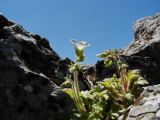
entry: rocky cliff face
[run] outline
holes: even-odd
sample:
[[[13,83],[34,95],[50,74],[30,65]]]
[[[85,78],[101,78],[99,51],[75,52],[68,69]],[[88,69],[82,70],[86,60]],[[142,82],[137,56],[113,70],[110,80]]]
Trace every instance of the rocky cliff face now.
[[[160,120],[160,85],[155,85],[153,86],[145,87],[143,92],[139,100],[140,101],[136,101],[138,102],[133,106],[132,107],[128,115],[128,120]]]
[[[159,79],[160,77],[160,57],[160,14],[156,14],[156,15],[144,18],[136,21],[133,27],[134,31],[134,36],[135,36],[133,41],[129,46],[124,52],[125,55],[128,56],[138,57],[144,59],[140,64],[144,64],[145,65],[147,69],[143,71],[147,71],[149,72],[145,73],[146,78],[150,83],[151,84],[156,84],[160,83]],[[143,68],[139,67],[142,69],[145,69]]]
[[[68,72],[68,65],[71,61],[68,59],[62,60],[59,56],[50,46],[48,40],[38,35],[28,32],[20,25],[8,20],[2,15],[0,15],[0,119],[3,120],[61,120],[65,118],[66,120],[70,113],[73,102],[67,95],[63,93],[59,86],[64,81],[66,76]],[[160,62],[160,14],[156,14],[156,15],[138,20],[134,25],[134,34],[135,36],[133,42],[129,46],[129,47],[121,51],[121,59],[129,65],[129,69],[140,69],[142,76],[148,80],[151,85],[156,85],[157,86],[146,87],[139,102],[132,106],[131,110],[128,115],[128,120],[149,120],[160,119],[160,104],[159,85],[155,84],[160,84]],[[117,71],[114,68],[110,69],[104,66],[103,61],[98,61],[95,65],[89,66],[84,68],[83,73],[78,77],[82,78],[82,84],[81,89],[86,89],[85,85],[83,81],[85,78],[92,81],[97,80],[102,80],[106,77],[110,77]],[[151,108],[148,111],[147,108]]]
[[[140,70],[141,68],[142,73],[146,78],[153,86],[145,87],[145,88],[141,96],[139,101],[134,105],[132,107],[129,113],[128,114],[128,120],[160,120],[160,86],[155,84],[160,84],[160,14],[156,14],[156,15],[144,18],[136,21],[133,28],[134,28],[134,35],[135,37],[133,41],[127,49],[125,49],[123,54],[128,57],[128,56],[134,58],[131,63],[130,58],[129,61],[129,65],[135,66],[138,67],[138,65]],[[139,65],[135,64],[133,64],[136,59],[137,61],[137,57],[142,59],[142,62],[138,61]],[[147,67],[142,67],[145,66]]]
[[[38,35],[30,33],[23,29],[23,27],[13,22],[9,21],[2,15],[0,15],[0,119],[3,120],[45,120],[60,119],[66,117],[67,119],[67,114],[70,110],[70,105],[72,102],[68,96],[62,92],[58,85],[64,81],[64,77],[67,71],[67,60],[62,60],[55,51],[52,50],[47,39],[43,38]]]
[[[152,85],[160,83],[159,79],[160,77],[160,52],[160,14],[156,14],[156,15],[149,17],[144,18],[136,21],[133,27],[134,31],[134,39],[131,44],[127,48],[120,51],[121,55],[121,59],[129,65],[129,69],[140,69],[142,76],[149,81],[150,85]],[[84,75],[85,73],[86,77],[92,77],[95,79],[102,80],[106,77],[110,77],[112,74],[116,72],[114,68],[111,69],[104,67],[103,61],[98,61],[97,63],[88,69],[84,70]]]
[[[132,42],[127,48],[120,51],[121,53],[121,59],[126,62],[129,66],[129,69],[139,69],[141,73],[142,76],[148,81],[150,85],[154,85],[153,86],[145,87],[145,89],[140,98],[141,98],[138,103],[137,103],[131,107],[131,111],[128,114],[127,120],[160,120],[160,98],[159,89],[160,91],[160,86],[156,84],[160,84],[160,14],[156,14],[156,15],[144,18],[141,19],[136,21],[133,27],[134,33],[134,38]],[[97,63],[89,68],[84,70],[84,75],[88,78],[92,78],[95,80],[102,80],[106,77],[111,77],[112,74],[116,72],[114,68],[111,69],[104,67],[103,61],[98,61]],[[119,120],[124,120],[123,117],[120,117]]]

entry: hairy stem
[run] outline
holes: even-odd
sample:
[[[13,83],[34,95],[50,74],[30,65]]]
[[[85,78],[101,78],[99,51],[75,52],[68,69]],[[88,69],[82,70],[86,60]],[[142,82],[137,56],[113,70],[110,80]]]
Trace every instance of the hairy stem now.
[[[80,94],[78,80],[78,71],[74,71],[73,75],[74,73],[74,87],[73,85],[75,99],[76,101],[75,100],[77,107],[81,113],[82,113],[86,112],[82,99],[80,98]]]

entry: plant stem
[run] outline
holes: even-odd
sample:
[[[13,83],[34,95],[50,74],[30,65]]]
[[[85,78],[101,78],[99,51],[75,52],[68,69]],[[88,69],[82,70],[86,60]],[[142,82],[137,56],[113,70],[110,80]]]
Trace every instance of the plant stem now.
[[[73,87],[75,94],[74,93],[75,97],[77,107],[81,113],[85,113],[86,112],[82,99],[80,98],[80,94],[78,80],[78,71],[75,70],[73,74],[74,74],[74,87],[73,85],[74,89]]]
[[[126,75],[125,77],[126,74],[124,70],[124,68],[122,68],[120,72],[120,77],[122,81],[123,92],[124,94],[125,95],[127,91],[127,86]]]
[[[120,60],[120,58],[117,54],[113,54],[110,50],[111,56],[115,59],[117,66],[117,70],[119,71],[121,80],[122,80],[122,82],[123,94],[125,95],[127,91],[127,85],[126,74],[127,74],[126,71],[125,67],[124,69],[122,65],[118,64],[118,62],[116,61]]]

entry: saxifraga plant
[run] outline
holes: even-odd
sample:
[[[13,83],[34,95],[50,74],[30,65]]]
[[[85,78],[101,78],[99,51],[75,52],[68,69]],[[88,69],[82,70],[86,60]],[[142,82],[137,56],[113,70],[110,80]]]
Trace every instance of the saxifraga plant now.
[[[104,63],[107,67],[111,67],[114,65],[116,66],[118,73],[119,78],[118,79],[117,75],[113,75],[113,77],[105,80],[105,81],[97,83],[100,85],[104,86],[108,91],[108,93],[110,97],[113,101],[111,104],[117,105],[117,114],[118,114],[124,111],[128,106],[134,104],[132,103],[136,102],[136,98],[140,95],[142,89],[140,88],[144,85],[148,84],[148,82],[140,75],[139,70],[127,70],[128,65],[121,61],[121,58],[116,49],[114,51],[108,50],[103,53],[97,55],[97,57],[102,58],[104,59]],[[107,119],[112,119],[110,118],[109,118]]]
[[[114,51],[108,50],[103,53],[97,55],[97,57],[105,59],[104,60],[104,64],[108,67],[112,67],[114,65],[116,66],[119,76],[120,76],[121,86],[123,93],[123,95],[126,95],[127,92],[132,92],[133,94],[134,89],[133,89],[135,84],[134,83],[141,85],[144,85],[148,83],[144,78],[140,76],[139,71],[140,70],[133,70],[131,71],[127,70],[128,66],[128,65],[121,61],[121,59],[120,55],[119,55],[117,50],[115,49]]]
[[[120,55],[119,55],[117,50],[112,51],[108,50],[103,53],[97,55],[97,57],[103,58],[104,60],[104,64],[108,67],[116,66],[118,73],[117,75],[114,74],[112,78],[107,78],[102,81],[96,83],[91,90],[85,91],[79,91],[78,78],[78,73],[81,68],[80,64],[78,63],[84,61],[84,56],[83,51],[85,47],[90,46],[85,42],[79,42],[75,40],[70,41],[73,43],[76,55],[76,59],[74,64],[72,64],[70,70],[73,75],[73,82],[72,80],[68,80],[64,83],[61,86],[65,92],[71,96],[74,101],[78,111],[74,109],[73,110],[74,115],[73,116],[72,115],[70,120],[104,120],[102,119],[109,120],[117,120],[120,115],[125,113],[127,109],[127,107],[133,104],[136,102],[136,98],[140,95],[141,89],[143,85],[147,84],[147,81],[140,75],[139,70],[128,70],[127,66],[121,59]],[[72,86],[72,90],[71,88],[70,86]]]
[[[78,109],[82,116],[85,113],[86,111],[83,101],[80,96],[80,93],[78,81],[78,75],[80,68],[79,62],[85,61],[84,60],[85,57],[83,53],[85,47],[87,47],[90,45],[86,42],[82,41],[78,41],[73,39],[72,41],[71,39],[71,41],[74,46],[75,53],[76,55],[76,59],[74,65],[73,63],[70,69],[70,72],[73,73],[72,89],[73,91],[73,98]]]
[[[119,74],[120,78],[122,81],[122,85],[123,93],[126,94],[127,88],[127,77],[126,79],[127,71],[127,65],[121,62],[120,56],[118,55],[118,51],[115,49],[114,51],[108,50],[103,53],[97,55],[97,57],[106,59],[104,60],[104,64],[108,67],[113,67],[111,66],[115,65]]]

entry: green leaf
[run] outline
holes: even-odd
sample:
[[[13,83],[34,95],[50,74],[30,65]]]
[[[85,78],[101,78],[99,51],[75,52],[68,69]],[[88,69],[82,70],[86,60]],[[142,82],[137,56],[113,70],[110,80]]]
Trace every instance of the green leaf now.
[[[85,56],[83,54],[83,50],[78,50],[80,49],[75,48],[76,57],[76,61],[79,62],[85,61],[84,60]]]
[[[112,87],[110,86],[112,82],[112,79],[105,79],[105,81],[103,82],[98,82],[99,84],[105,86],[107,88]]]
[[[71,88],[72,86],[72,84],[70,80],[66,80],[65,82],[60,85],[60,86],[62,89],[65,88]]]
[[[140,75],[135,74],[130,71],[129,73],[128,71],[127,78],[128,86],[128,90],[133,90],[134,89],[134,85],[137,80],[138,80],[139,76]]]
[[[73,90],[68,88],[66,88],[62,90],[67,94],[73,99]]]
[[[146,80],[141,77],[140,77],[136,83],[135,81],[135,84],[140,85],[147,85],[148,83]]]
[[[117,62],[118,65],[122,65],[122,63],[119,59]]]
[[[79,69],[80,69],[78,64],[74,63],[76,64],[72,64],[72,66],[70,66],[70,72],[73,73],[75,71],[79,71]]]
[[[98,113],[92,112],[90,112],[87,120],[102,120],[103,116],[103,115]]]
[[[119,114],[117,113],[113,113],[111,114],[114,118],[118,118],[119,116]]]
[[[106,53],[102,53],[95,55],[99,58],[106,58],[107,57]]]
[[[111,51],[110,50],[106,50],[105,52],[107,56],[108,57],[111,53]]]
[[[113,61],[110,59],[105,59],[104,63],[107,67],[111,67],[113,65]]]
[[[128,66],[129,65],[123,64],[121,64],[122,69],[126,69]]]
[[[137,69],[133,70],[132,69],[131,73],[139,75],[140,73],[141,72]]]
[[[118,54],[118,50],[116,49],[114,49],[114,54]]]
[[[134,103],[134,95],[130,93],[128,93],[125,95],[124,102],[125,100],[125,104],[129,105],[128,106]]]

